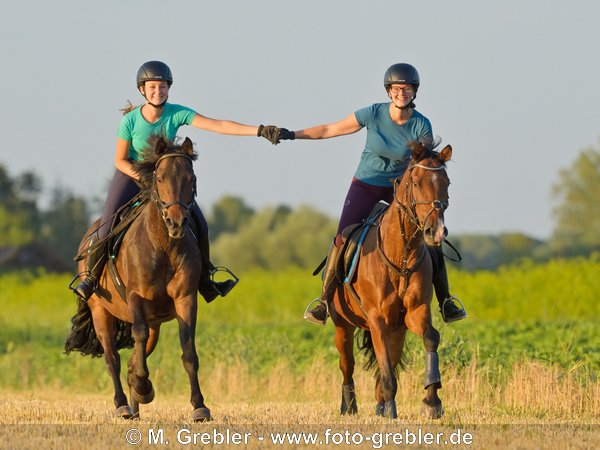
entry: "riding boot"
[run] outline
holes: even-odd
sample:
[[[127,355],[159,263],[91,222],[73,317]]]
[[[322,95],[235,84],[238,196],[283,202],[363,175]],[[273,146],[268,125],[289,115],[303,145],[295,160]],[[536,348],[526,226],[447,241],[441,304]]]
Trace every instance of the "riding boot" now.
[[[321,296],[310,302],[304,315],[304,318],[309,321],[321,325],[325,325],[328,315],[328,305],[334,292],[338,285],[338,279],[336,275],[336,265],[340,249],[336,246],[334,241],[330,248],[323,274],[323,284]],[[317,306],[310,310],[308,309],[314,302],[318,302]]]
[[[86,259],[86,272],[84,272],[86,276],[78,286],[72,289],[83,301],[87,301],[96,290],[97,288],[98,282],[102,273],[106,259],[106,250],[104,245],[99,246],[95,245],[99,240],[97,232],[90,237]]]
[[[445,323],[449,323],[463,319],[467,316],[466,310],[459,299],[451,295],[449,291],[449,284],[445,260],[441,246],[435,247],[428,247],[433,263],[433,283],[437,300],[439,304],[442,317]],[[460,303],[460,307],[455,304],[455,300]]]
[[[239,280],[230,270],[223,268],[216,268],[210,260],[209,239],[207,227],[203,227],[199,218],[194,213],[192,216],[198,229],[198,234],[197,238],[202,260],[202,270],[198,290],[208,304],[218,296],[225,297],[235,286]],[[234,278],[221,282],[216,282],[211,278],[217,271],[224,271],[229,273]]]

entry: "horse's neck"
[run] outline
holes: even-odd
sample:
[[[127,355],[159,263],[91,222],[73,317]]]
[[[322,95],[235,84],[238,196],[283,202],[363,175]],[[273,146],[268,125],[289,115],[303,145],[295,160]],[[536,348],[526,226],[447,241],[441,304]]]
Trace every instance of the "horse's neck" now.
[[[420,254],[423,241],[423,235],[415,223],[410,220],[408,216],[399,206],[397,202],[393,202],[388,209],[381,221],[380,227],[381,243],[382,250],[391,261],[401,266],[404,259],[407,258],[409,262],[418,258]]]
[[[146,205],[144,210],[141,215],[142,224],[147,234],[150,241],[157,247],[168,249],[170,243],[170,239],[166,227],[163,222],[160,212],[156,203],[151,198]]]

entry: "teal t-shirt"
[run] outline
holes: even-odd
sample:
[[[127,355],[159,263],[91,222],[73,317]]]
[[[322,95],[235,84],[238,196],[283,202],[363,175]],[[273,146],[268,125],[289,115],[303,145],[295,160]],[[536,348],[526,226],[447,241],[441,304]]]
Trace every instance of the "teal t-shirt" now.
[[[122,119],[118,131],[117,136],[131,143],[129,151],[128,158],[134,161],[140,160],[142,153],[147,146],[148,139],[152,136],[162,136],[171,141],[175,139],[178,129],[183,125],[190,125],[196,115],[195,111],[184,106],[174,104],[166,103],[161,118],[155,123],[150,123],[141,115],[141,106],[128,113]]]
[[[404,174],[411,153],[407,144],[412,141],[427,139],[432,139],[432,129],[430,121],[424,116],[415,110],[406,124],[398,125],[392,121],[389,111],[390,103],[377,103],[355,112],[355,117],[360,125],[367,128],[367,137],[366,142],[359,165],[355,173],[355,178],[368,184],[387,187],[392,185],[392,180]]]

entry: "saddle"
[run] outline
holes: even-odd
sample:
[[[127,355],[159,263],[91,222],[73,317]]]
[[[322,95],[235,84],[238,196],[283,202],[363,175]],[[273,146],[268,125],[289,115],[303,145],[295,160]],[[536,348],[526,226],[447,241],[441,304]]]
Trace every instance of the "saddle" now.
[[[350,225],[342,231],[342,247],[336,265],[338,278],[346,283],[351,281],[359,261],[361,248],[368,232],[372,226],[378,225],[381,217],[390,205],[386,202],[380,200],[373,208],[366,219],[361,223]]]
[[[336,277],[341,281],[347,283],[352,280],[360,257],[360,251],[365,238],[370,228],[375,225],[378,225],[381,217],[390,205],[386,202],[380,200],[373,208],[366,219],[359,223],[353,224],[348,226],[342,230],[342,244],[337,256],[335,263],[336,271]],[[312,274],[317,275],[323,268],[328,258],[325,258]]]

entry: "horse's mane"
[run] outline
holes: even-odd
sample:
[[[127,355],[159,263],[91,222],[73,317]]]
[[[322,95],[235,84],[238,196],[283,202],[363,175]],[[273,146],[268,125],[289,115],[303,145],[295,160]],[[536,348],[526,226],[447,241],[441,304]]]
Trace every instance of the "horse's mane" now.
[[[418,140],[414,141],[410,141],[407,145],[411,152],[412,153],[417,147],[421,146],[425,149],[420,155],[418,160],[412,162],[417,163],[423,160],[429,158],[434,158],[439,159],[439,152],[434,149],[439,146],[441,142],[441,138],[438,137],[434,138],[422,138]]]
[[[142,154],[142,158],[138,161],[133,161],[134,171],[139,175],[143,190],[150,189],[152,182],[153,174],[155,169],[156,163],[163,155],[176,153],[182,154],[188,157],[194,162],[198,156],[194,150],[190,156],[183,150],[182,146],[178,143],[179,139],[176,139],[175,142],[171,142],[159,136],[153,136],[148,139],[148,145]],[[167,145],[166,150],[159,153],[156,152],[157,142],[162,138]]]

